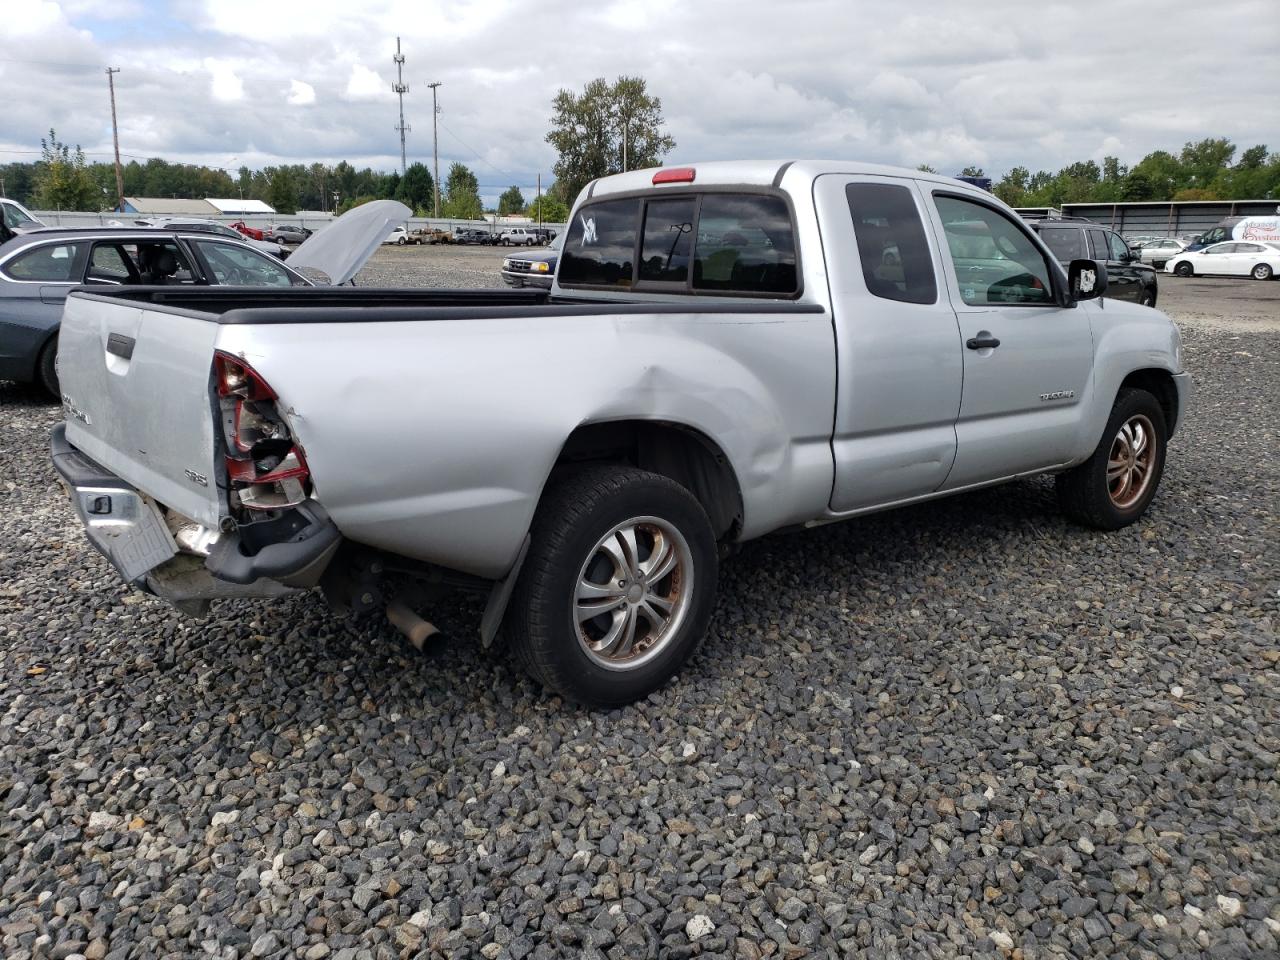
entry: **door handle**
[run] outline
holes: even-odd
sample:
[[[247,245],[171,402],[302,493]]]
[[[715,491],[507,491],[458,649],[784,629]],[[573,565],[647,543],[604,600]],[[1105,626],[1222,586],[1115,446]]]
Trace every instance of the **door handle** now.
[[[971,350],[977,350],[991,348],[997,348],[1001,341],[988,333],[984,332],[966,341],[966,347]]]
[[[112,333],[108,335],[107,346],[107,352],[125,360],[130,360],[136,344],[135,338],[117,333]]]

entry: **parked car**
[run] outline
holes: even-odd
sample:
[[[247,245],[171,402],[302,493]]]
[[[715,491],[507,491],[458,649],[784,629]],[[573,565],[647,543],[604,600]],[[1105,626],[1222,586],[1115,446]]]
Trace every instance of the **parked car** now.
[[[248,226],[243,220],[231,222],[229,226],[248,238],[261,241],[266,239],[266,231],[262,228]]]
[[[384,244],[393,244],[402,246],[410,244],[418,244],[423,241],[417,236],[409,233],[406,225],[399,225],[381,242]]]
[[[533,228],[519,227],[510,227],[503,230],[499,235],[499,242],[505,246],[535,246],[540,242],[540,238]]]
[[[287,224],[279,224],[270,226],[264,233],[264,238],[283,244],[302,244],[314,231],[299,226]]]
[[[515,287],[532,287],[550,289],[561,247],[563,246],[563,238],[559,238],[546,249],[533,251],[517,256],[508,256],[503,259],[501,273],[502,279],[507,285]]]
[[[446,244],[454,242],[453,234],[447,229],[424,227],[413,230],[410,235],[417,238],[416,242],[434,245],[442,243]]]
[[[1152,239],[1138,247],[1139,256],[1142,262],[1151,264],[1154,269],[1162,269],[1168,260],[1182,251],[1188,246],[1188,241],[1172,238]]]
[[[1119,235],[1103,226],[1083,218],[1064,217],[1060,218],[1028,218],[1029,223],[1064,265],[1081,258],[1091,258],[1106,264],[1108,277],[1106,297],[1130,301],[1154,308],[1158,293],[1156,270],[1142,262],[1138,253],[1130,249]]]
[[[1169,260],[1165,265],[1165,271],[1183,277],[1198,275],[1247,276],[1257,280],[1269,280],[1280,273],[1280,250],[1268,243],[1233,241],[1220,243],[1198,250],[1187,250]]]
[[[0,379],[38,383],[54,396],[60,396],[56,359],[60,320],[69,290],[79,284],[102,290],[135,285],[164,286],[171,297],[177,289],[194,289],[214,285],[279,287],[310,286],[315,281],[250,245],[242,237],[206,229],[208,224],[183,225],[173,222],[160,227],[51,228],[23,235],[0,245]],[[394,205],[389,212],[377,208],[353,219],[349,212],[318,236],[297,249],[292,261],[337,284],[350,280],[378,244],[367,239],[371,231],[392,229],[385,217],[398,217],[406,207],[393,201],[380,201]],[[375,218],[380,212],[385,220],[381,226]]]
[[[454,242],[460,244],[494,245],[497,241],[495,235],[483,230],[470,228],[457,228],[454,235]]]
[[[212,234],[238,240],[269,254],[283,260],[289,256],[289,252],[282,243],[272,240],[260,240],[249,237],[227,225],[216,221],[198,218],[182,217],[157,217],[155,218],[138,218],[133,221],[134,225],[178,229]]]
[[[6,198],[0,198],[0,243],[4,242],[17,235],[45,228],[45,224],[37,218],[27,208],[17,201]]]
[[[1116,529],[1139,520],[1157,492],[1170,438],[1184,417],[1191,393],[1176,326],[1161,312],[1117,300],[1100,309],[1108,272],[1088,257],[1063,267],[1038,235],[997,197],[949,178],[872,164],[736,162],[640,170],[598,179],[577,198],[551,291],[347,290],[216,291],[76,290],[67,302],[60,353],[66,421],[55,430],[51,453],[89,536],[128,582],[199,614],[215,596],[268,597],[318,584],[337,609],[382,609],[419,646],[431,632],[417,584],[487,592],[480,636],[489,644],[501,629],[520,660],[546,686],[583,703],[617,705],[644,696],[671,677],[695,649],[713,613],[719,564],[735,544],[784,528],[820,524],[1041,473],[1052,473],[1066,515],[1095,528]],[[130,352],[127,376],[104,340]]]

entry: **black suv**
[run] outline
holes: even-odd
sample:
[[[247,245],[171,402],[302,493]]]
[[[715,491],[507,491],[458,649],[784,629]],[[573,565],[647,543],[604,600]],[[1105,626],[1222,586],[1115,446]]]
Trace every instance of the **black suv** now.
[[[1029,225],[1037,232],[1050,250],[1065,267],[1074,259],[1093,259],[1106,266],[1108,281],[1106,297],[1127,300],[1154,308],[1157,297],[1157,281],[1155,269],[1141,262],[1139,252],[1131,250],[1120,236],[1102,225],[1083,218],[1066,217],[1062,218],[1027,218]]]

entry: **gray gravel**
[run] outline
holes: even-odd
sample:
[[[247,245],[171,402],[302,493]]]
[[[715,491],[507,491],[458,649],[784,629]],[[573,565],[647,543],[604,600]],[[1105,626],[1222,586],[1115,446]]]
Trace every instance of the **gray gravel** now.
[[[678,680],[635,707],[601,714],[568,707],[471,643],[478,607],[457,601],[435,612],[454,640],[417,655],[384,622],[336,619],[311,595],[273,604],[223,603],[201,624],[126,590],[84,539],[46,461],[45,440],[58,412],[26,390],[0,385],[0,957],[75,957],[756,957],[897,956],[1144,957],[1275,955],[1280,934],[1280,686],[1277,411],[1280,401],[1280,335],[1184,331],[1200,394],[1148,520],[1111,536],[1082,531],[1058,518],[1049,484],[1040,480],[751,545],[728,564],[710,639]],[[460,284],[480,260],[443,266],[430,282]],[[396,272],[391,250],[369,269]]]

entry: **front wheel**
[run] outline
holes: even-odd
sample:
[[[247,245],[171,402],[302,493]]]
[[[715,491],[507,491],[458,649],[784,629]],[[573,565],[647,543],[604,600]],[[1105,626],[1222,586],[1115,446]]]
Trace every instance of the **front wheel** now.
[[[406,238],[402,237],[397,239],[397,245],[404,246],[407,242]]]
[[[1270,265],[1264,264],[1257,264],[1251,272],[1251,276],[1256,280],[1270,280],[1273,275],[1273,271]]]
[[[1126,388],[1120,391],[1100,443],[1088,460],[1056,477],[1056,492],[1060,507],[1067,516],[1084,525],[1104,530],[1115,530],[1133,523],[1143,515],[1155,494],[1162,476],[1166,455],[1167,427],[1163,411],[1155,397],[1144,389]]]
[[[1184,277],[1191,277],[1195,271],[1190,263],[1184,261],[1176,266],[1174,272],[1177,276]]]
[[[629,467],[601,465],[574,470],[553,479],[535,516],[528,555],[508,607],[505,628],[512,647],[529,671],[547,687],[583,704],[604,707],[620,706],[642,698],[669,680],[694,650],[704,634],[713,608],[718,574],[716,540],[705,511],[688,490],[664,476]]]

